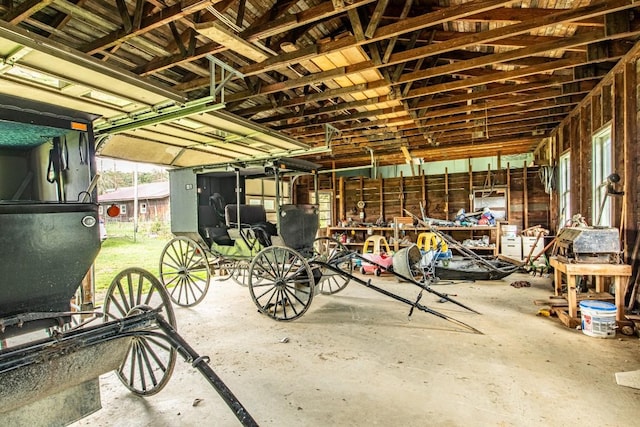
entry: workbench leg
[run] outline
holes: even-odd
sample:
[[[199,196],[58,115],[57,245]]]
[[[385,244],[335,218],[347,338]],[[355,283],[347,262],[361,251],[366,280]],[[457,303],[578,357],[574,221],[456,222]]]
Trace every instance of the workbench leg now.
[[[595,291],[599,293],[605,292],[604,285],[605,281],[605,277],[600,275],[596,275],[598,276],[595,276]]]
[[[555,296],[562,296],[562,273],[558,267],[554,268],[554,278]]]
[[[615,294],[615,302],[617,310],[616,315],[616,320],[619,321],[625,320],[625,298],[623,286],[625,282],[626,276],[614,276]]]
[[[578,318],[577,291],[577,275],[571,275],[567,274],[567,295],[569,315],[572,318]]]

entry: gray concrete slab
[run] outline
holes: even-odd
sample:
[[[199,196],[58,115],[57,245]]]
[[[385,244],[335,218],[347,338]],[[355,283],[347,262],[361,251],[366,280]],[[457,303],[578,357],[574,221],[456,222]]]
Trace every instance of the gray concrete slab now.
[[[287,426],[532,426],[559,424],[611,426],[637,425],[640,417],[640,390],[616,385],[615,373],[640,368],[640,339],[618,335],[616,339],[592,338],[562,325],[557,319],[539,316],[533,300],[547,298],[553,291],[549,279],[516,274],[499,281],[433,286],[439,291],[451,294],[484,314],[475,315],[427,293],[420,302],[480,329],[484,335],[473,334],[432,315],[417,311],[407,321],[408,307],[354,283],[342,292],[333,296],[316,295],[308,312],[295,322],[276,322],[258,314],[247,289],[230,282],[213,282],[204,302],[193,308],[176,308],[179,331],[200,354],[211,356],[211,365],[260,425]],[[79,426],[235,426],[240,424],[217,394],[190,365],[179,361],[170,383],[160,394],[144,399],[131,395],[112,372],[101,377],[103,409],[73,425]],[[385,276],[372,280],[412,299],[420,289]],[[528,280],[533,286],[517,289],[508,285],[515,280]]]

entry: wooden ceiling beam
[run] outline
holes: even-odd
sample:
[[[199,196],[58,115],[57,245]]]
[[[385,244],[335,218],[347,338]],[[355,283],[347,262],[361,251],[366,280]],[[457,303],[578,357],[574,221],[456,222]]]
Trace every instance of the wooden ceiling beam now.
[[[457,146],[445,146],[412,150],[412,156],[419,158],[423,158],[427,161],[433,161],[463,159],[487,156],[487,153],[492,153],[499,152],[503,155],[519,154],[529,152],[538,144],[541,138],[529,137],[523,137],[519,138],[509,138],[484,142],[480,144],[468,145],[470,144],[461,144]],[[350,157],[331,157],[319,162],[330,169],[333,162],[336,168],[355,165],[368,165],[370,162],[370,157],[368,153],[364,152],[363,154],[352,153]],[[399,152],[379,157],[379,154],[374,152],[377,164],[381,165],[404,164],[403,154]],[[315,161],[314,156],[309,156],[308,158]]]
[[[390,0],[377,0],[376,6],[371,16],[371,18],[364,33],[365,37],[369,39],[373,37],[378,26],[383,16],[383,14]]]
[[[452,6],[442,11],[429,13],[404,20],[400,23],[391,24],[377,29],[373,37],[365,41],[356,41],[354,36],[347,36],[325,44],[320,47],[314,46],[308,49],[301,49],[290,55],[280,55],[262,62],[243,67],[240,71],[247,75],[259,72],[272,71],[285,66],[293,62],[298,62],[304,59],[309,59],[315,55],[339,51],[351,47],[382,40],[398,35],[437,25],[480,10],[484,11],[494,9],[514,2],[515,1],[483,0]]]
[[[484,110],[471,112],[465,115],[445,116],[437,117],[424,121],[419,120],[420,126],[427,128],[427,132],[432,130],[428,127],[431,127],[435,133],[443,126],[464,122],[468,123],[469,121],[485,119],[490,110],[492,117],[496,117],[514,115],[520,115],[524,118],[531,115],[533,111],[550,110],[549,114],[554,114],[554,109],[558,108],[562,109],[576,104],[575,100],[567,100],[562,102],[558,102],[554,100],[549,100],[534,103],[529,103],[525,105],[514,105],[488,110],[486,113]],[[366,122],[362,121],[358,122],[338,124],[334,125],[341,133],[354,132],[360,129],[369,129],[379,127],[381,132],[384,132],[387,127],[394,127],[399,124],[403,130],[415,128],[418,124],[417,122],[409,126],[404,125],[407,121],[406,117],[399,118],[376,120]],[[304,139],[307,136],[319,133],[322,128],[318,126],[310,127],[310,125],[298,127],[304,131],[294,132],[287,132],[291,137]]]
[[[499,8],[493,10],[489,13],[486,12],[472,15],[458,19],[462,22],[477,22],[475,23],[489,22],[493,23],[498,22],[507,23],[520,22],[543,17],[557,13],[561,9],[547,8]],[[599,17],[590,17],[575,21],[571,24],[578,26],[595,27],[603,27],[604,23],[603,19]]]
[[[419,80],[440,75],[452,74],[473,68],[477,68],[496,63],[528,57],[532,55],[561,49],[566,46],[572,46],[583,45],[591,42],[632,36],[640,33],[636,31],[613,35],[605,35],[603,30],[599,29],[587,34],[567,38],[555,43],[545,43],[510,51],[489,55],[466,61],[455,62],[451,64],[405,74],[400,77],[398,83],[406,83],[412,81]],[[339,73],[345,75],[357,73],[378,68],[383,64],[377,64],[373,61],[364,61],[340,70]],[[419,54],[424,55],[424,47],[409,50],[392,56],[389,63],[383,65],[390,65],[395,64],[400,56],[403,58],[404,62],[418,59],[416,52],[423,52]],[[261,94],[268,93],[273,90],[279,90],[283,87],[290,89],[301,85],[301,81],[295,80],[290,82],[283,83],[263,88]],[[336,77],[336,69],[307,76],[306,80],[311,80],[318,82]],[[410,91],[407,97],[412,97],[411,93],[418,93],[423,96],[418,88],[418,92]],[[428,47],[441,47],[441,44],[425,46]],[[572,60],[577,64],[578,59],[567,59]],[[553,15],[559,19],[560,14]],[[540,65],[547,67],[549,63]],[[567,68],[570,64],[560,68]],[[248,93],[243,96],[250,96]],[[497,29],[502,30],[507,27]],[[517,75],[516,71],[512,75]],[[601,8],[597,9],[602,12]]]
[[[288,14],[277,19],[263,23],[260,25],[252,26],[240,33],[240,36],[246,40],[253,41],[263,39],[283,33],[312,22],[342,14],[348,11],[371,3],[376,0],[355,0],[349,3],[345,3],[344,7],[340,8],[336,8],[332,1],[326,1],[318,5],[294,14]]]
[[[389,39],[387,47],[383,56],[383,63],[388,62],[389,58],[393,52],[393,51],[398,40],[399,36],[394,36]],[[413,4],[413,0],[406,0],[402,10],[399,15],[399,19],[402,20],[406,19],[409,15]]]
[[[45,8],[49,6],[55,0],[27,0],[2,15],[2,19],[12,24],[16,25],[32,16],[32,15]]]
[[[142,35],[174,21],[179,20],[189,15],[214,5],[217,2],[213,0],[186,0],[188,1],[179,2],[160,11],[152,15],[142,19],[140,28],[135,28],[131,31],[120,28],[108,34],[82,46],[80,50],[89,54],[94,54],[128,40]]]
[[[630,0],[611,0],[583,7],[563,11],[528,21],[497,28],[479,33],[473,33],[445,42],[424,46],[409,53],[398,53],[392,56],[393,63],[416,59],[417,55],[431,56],[447,51],[507,37],[527,33],[534,29],[602,15],[616,11],[628,9],[634,7],[635,3]],[[373,42],[425,28],[453,20],[460,16],[467,16],[470,9],[481,10],[491,10],[509,3],[486,0],[487,1],[465,3],[434,12],[411,18],[379,28],[374,36],[366,42]],[[297,55],[291,55],[284,58],[277,56],[241,69],[244,74],[250,74],[258,72],[271,71],[302,59],[309,59],[308,56],[333,52],[364,43],[356,41],[354,36],[347,36],[335,41],[324,44],[315,51],[301,49],[297,51]]]
[[[332,141],[332,146],[337,147],[332,151],[338,154],[341,143],[360,144],[382,142],[392,139],[399,139],[404,138],[408,144],[409,148],[419,147],[428,143],[423,132],[418,129],[410,129],[412,130],[385,134],[381,133],[368,135],[361,135],[361,133],[347,137],[342,135]],[[521,129],[529,129],[541,126],[545,126],[554,125],[560,122],[564,116],[559,114],[550,116],[539,113],[541,118],[529,118],[522,120],[515,120],[514,118],[497,120],[488,126],[489,135],[493,135],[505,130],[514,129],[521,131]],[[446,129],[446,135],[469,135],[474,129],[466,123],[459,123],[440,130],[443,134]],[[323,135],[320,135],[316,138],[307,139],[307,143],[314,145],[323,143],[324,139]]]

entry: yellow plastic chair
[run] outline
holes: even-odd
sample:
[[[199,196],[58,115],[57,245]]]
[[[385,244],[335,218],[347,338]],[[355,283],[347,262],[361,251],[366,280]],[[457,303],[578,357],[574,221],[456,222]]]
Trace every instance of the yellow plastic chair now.
[[[391,254],[391,250],[384,236],[380,235],[374,235],[369,237],[368,237],[364,243],[362,251],[363,254],[371,253],[374,254],[379,254],[383,253]]]
[[[445,253],[448,249],[448,245],[440,236],[435,233],[431,232],[423,232],[418,235],[417,241],[417,245],[420,250],[428,251],[432,249],[435,250],[438,248],[438,243],[440,243],[440,251]]]

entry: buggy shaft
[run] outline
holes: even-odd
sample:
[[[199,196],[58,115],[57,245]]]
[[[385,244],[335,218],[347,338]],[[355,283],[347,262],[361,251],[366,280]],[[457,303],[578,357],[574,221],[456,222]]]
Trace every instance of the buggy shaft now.
[[[175,348],[186,361],[191,363],[194,368],[198,369],[214,388],[229,407],[243,426],[250,427],[257,427],[258,423],[253,418],[226,385],[208,364],[208,357],[199,355],[177,332],[159,313],[156,320],[159,327],[163,330],[172,346]]]
[[[317,261],[314,261],[314,263],[331,270],[339,274],[348,276],[357,283],[363,285],[384,295],[425,312],[429,313],[446,320],[468,329],[479,334],[483,334],[481,331],[465,323],[418,303],[398,295],[372,284],[371,280],[365,281],[342,270],[330,264]]]
[[[427,285],[423,285],[418,282],[414,279],[403,275],[397,272],[392,269],[390,270],[383,266],[360,255],[356,253],[352,253],[351,256],[383,269],[389,272],[399,278],[403,280],[413,284],[425,290],[459,306],[465,309],[473,312],[477,314],[482,314],[476,310],[469,307],[448,296],[447,294],[441,293],[432,289]]]

